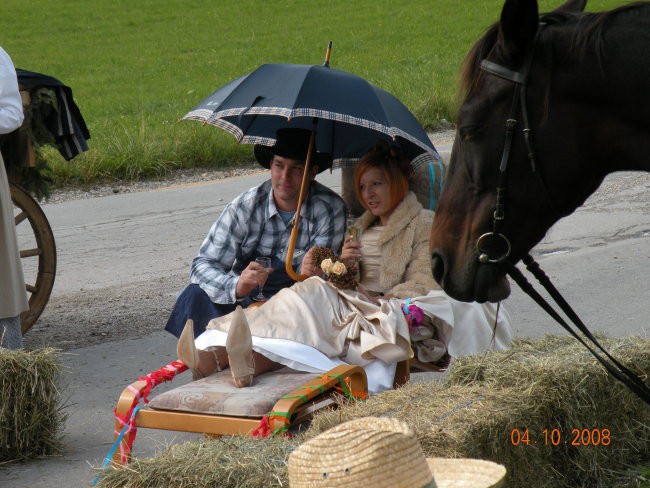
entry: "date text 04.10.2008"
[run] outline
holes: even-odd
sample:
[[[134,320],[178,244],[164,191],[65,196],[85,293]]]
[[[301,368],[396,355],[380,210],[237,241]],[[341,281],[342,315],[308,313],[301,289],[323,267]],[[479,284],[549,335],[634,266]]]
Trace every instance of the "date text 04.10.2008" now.
[[[514,428],[510,433],[510,442],[515,446],[546,445],[557,446],[561,445],[582,446],[607,446],[611,444],[611,433],[609,429],[605,428],[572,428],[569,435],[563,435],[563,431],[557,428],[543,430],[537,434],[531,431],[527,428]]]

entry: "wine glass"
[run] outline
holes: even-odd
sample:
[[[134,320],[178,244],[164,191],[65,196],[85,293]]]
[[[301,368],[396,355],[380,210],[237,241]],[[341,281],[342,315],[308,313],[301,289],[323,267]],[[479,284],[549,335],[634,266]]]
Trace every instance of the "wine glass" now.
[[[254,261],[264,267],[267,275],[271,266],[271,259],[268,257],[258,257]],[[259,289],[258,294],[251,298],[256,301],[266,301],[267,299],[263,294],[263,288],[266,278],[262,282],[258,284]]]
[[[346,224],[346,234],[350,236],[353,241],[358,241],[360,237],[360,229],[355,225],[357,219],[350,216],[348,216]],[[359,262],[359,259],[350,259],[351,262],[355,263],[355,264]]]

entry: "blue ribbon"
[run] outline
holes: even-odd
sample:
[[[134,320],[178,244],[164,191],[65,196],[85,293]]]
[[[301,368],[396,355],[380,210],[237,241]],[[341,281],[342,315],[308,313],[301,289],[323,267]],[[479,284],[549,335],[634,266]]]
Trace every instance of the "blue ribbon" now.
[[[127,430],[131,424],[137,412],[140,408],[140,406],[136,406],[133,411],[128,422],[124,426],[121,431],[108,453],[101,467],[102,470],[106,468],[115,453],[121,442]],[[99,474],[94,480],[90,486],[95,486],[99,480]]]
[[[411,300],[411,298],[407,298],[402,306],[403,313],[408,316],[411,312],[409,308]]]

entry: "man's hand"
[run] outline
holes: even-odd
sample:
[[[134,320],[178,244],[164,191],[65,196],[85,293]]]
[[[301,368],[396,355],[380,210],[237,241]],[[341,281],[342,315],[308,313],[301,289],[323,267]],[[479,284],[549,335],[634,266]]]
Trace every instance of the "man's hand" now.
[[[236,298],[242,298],[250,294],[251,291],[257,287],[264,284],[268,276],[273,270],[272,268],[265,268],[261,265],[253,261],[248,264],[248,265],[242,272],[236,286]]]
[[[309,277],[314,276],[319,276],[323,273],[320,268],[316,262],[314,255],[314,251],[315,247],[311,247],[304,256],[302,262],[301,273]]]

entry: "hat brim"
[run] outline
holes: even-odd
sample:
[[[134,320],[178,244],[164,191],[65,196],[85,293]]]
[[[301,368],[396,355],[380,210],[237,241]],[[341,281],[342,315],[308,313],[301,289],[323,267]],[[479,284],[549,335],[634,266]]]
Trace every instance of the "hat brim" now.
[[[463,458],[427,458],[426,460],[432,473],[435,482],[434,487],[439,488],[497,488],[503,486],[506,474],[506,469],[503,465],[487,460]]]
[[[261,166],[267,169],[270,169],[270,164],[275,154],[270,147],[261,145],[254,145],[254,154],[257,161]],[[329,154],[321,153],[316,153],[312,155],[311,165],[318,167],[318,174],[331,167],[333,162],[332,158]]]

